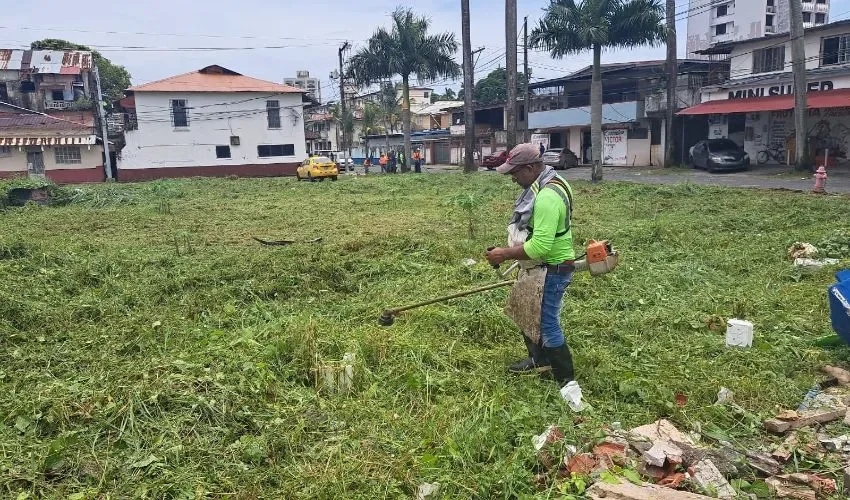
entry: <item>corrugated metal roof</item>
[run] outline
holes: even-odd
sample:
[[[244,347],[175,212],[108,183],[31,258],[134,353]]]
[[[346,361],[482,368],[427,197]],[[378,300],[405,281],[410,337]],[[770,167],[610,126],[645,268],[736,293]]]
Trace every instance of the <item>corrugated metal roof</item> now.
[[[24,51],[20,50],[4,49],[0,49],[0,70],[21,70],[23,55]]]
[[[199,70],[138,86],[132,87],[128,90],[136,92],[258,92],[281,93],[305,93],[305,90],[268,81],[248,77],[217,65],[212,65]]]
[[[30,69],[34,72],[48,74],[78,74],[92,69],[93,62],[92,53],[87,51],[28,50],[6,49],[0,49],[0,69],[13,70],[22,70]]]
[[[91,132],[92,127],[81,121],[80,122],[68,119],[61,119],[38,114],[0,114],[0,129],[4,135],[18,135],[12,133],[11,129],[25,130],[58,131]]]

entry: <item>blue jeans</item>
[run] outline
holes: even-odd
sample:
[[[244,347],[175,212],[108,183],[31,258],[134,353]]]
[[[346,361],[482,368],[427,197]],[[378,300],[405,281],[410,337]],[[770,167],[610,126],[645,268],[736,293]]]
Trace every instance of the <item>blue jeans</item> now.
[[[554,348],[559,347],[565,344],[564,334],[561,326],[560,319],[565,291],[571,282],[572,278],[572,273],[564,275],[551,273],[547,273],[545,280],[541,312],[541,321],[540,326],[542,343],[544,347]]]

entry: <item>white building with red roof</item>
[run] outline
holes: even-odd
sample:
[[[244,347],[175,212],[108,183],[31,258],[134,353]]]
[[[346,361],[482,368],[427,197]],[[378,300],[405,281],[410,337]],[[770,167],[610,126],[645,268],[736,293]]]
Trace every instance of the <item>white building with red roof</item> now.
[[[306,156],[303,109],[305,90],[248,77],[214,64],[196,71],[130,88],[127,97],[120,102],[128,118],[125,129],[126,145],[120,153],[118,164],[118,181],[128,181],[175,177],[206,176],[269,176],[292,175]]]

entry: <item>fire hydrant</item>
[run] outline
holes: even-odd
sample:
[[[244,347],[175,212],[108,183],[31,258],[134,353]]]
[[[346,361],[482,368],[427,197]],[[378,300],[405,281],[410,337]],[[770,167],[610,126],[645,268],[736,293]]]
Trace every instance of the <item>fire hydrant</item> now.
[[[820,166],[814,175],[815,179],[814,193],[826,193],[825,188],[825,183],[828,177],[826,170],[824,166]]]

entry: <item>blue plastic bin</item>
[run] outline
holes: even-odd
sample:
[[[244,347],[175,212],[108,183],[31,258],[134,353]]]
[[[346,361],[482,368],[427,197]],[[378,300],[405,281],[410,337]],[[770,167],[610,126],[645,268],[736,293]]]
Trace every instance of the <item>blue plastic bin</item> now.
[[[838,282],[829,288],[829,294],[831,318],[833,328],[836,332],[846,343],[850,344],[850,269],[837,273],[836,277]]]

